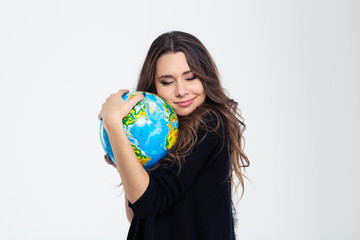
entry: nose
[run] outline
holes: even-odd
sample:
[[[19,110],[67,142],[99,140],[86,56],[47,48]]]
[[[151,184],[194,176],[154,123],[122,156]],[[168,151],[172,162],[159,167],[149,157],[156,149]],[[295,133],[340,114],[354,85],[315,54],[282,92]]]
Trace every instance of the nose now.
[[[189,94],[189,91],[184,80],[178,80],[176,84],[176,97],[179,97],[180,98],[185,96]]]

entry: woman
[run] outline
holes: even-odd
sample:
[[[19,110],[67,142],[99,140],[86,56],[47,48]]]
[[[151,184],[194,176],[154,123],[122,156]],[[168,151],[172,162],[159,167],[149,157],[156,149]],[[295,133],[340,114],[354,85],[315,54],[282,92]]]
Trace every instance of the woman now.
[[[217,68],[206,48],[196,37],[184,32],[172,31],[161,35],[152,43],[139,76],[137,90],[155,93],[166,100],[172,106],[179,118],[179,133],[177,141],[170,153],[150,170],[146,171],[138,161],[122,126],[122,119],[128,114],[135,104],[144,98],[141,94],[130,100],[124,101],[121,96],[129,90],[121,90],[109,97],[103,105],[99,117],[103,122],[113,150],[116,162],[116,167],[120,175],[126,198],[126,213],[131,224],[127,239],[235,239],[231,187],[236,176],[244,192],[244,169],[249,166],[249,161],[243,151],[242,136],[245,126],[237,109],[238,103],[227,97],[221,85]],[[107,162],[112,163],[106,155]]]

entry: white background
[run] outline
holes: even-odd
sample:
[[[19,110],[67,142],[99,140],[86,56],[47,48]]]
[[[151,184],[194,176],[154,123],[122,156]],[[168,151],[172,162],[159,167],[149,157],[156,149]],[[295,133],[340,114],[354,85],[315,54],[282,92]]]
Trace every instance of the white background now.
[[[198,37],[209,50],[219,68],[224,87],[232,98],[237,100],[247,127],[245,134],[245,150],[251,162],[247,174],[253,183],[247,182],[244,197],[237,206],[238,217],[237,236],[241,240],[286,239],[360,239],[360,179],[359,128],[360,116],[360,22],[358,1],[293,0],[203,1],[32,1],[0,0],[0,99],[1,125],[0,144],[0,239],[125,239],[129,225],[125,217],[123,196],[117,186],[120,181],[116,171],[105,163],[98,133],[99,123],[97,116],[103,102],[109,94],[123,87],[133,90],[141,67],[150,44],[158,35],[171,30],[186,31]]]

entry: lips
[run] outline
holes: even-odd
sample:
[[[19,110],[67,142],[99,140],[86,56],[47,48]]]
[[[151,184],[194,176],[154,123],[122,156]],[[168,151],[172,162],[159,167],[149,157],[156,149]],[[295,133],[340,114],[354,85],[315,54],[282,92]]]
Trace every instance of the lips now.
[[[194,100],[196,97],[195,98],[184,101],[178,102],[176,102],[174,103],[181,107],[186,107],[190,105],[194,102]]]

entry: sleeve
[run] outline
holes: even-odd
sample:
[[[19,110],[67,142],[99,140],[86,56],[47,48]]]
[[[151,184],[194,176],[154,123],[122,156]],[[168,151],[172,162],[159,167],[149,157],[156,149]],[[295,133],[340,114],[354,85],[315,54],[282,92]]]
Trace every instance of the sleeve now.
[[[196,143],[191,154],[186,158],[181,170],[180,174],[178,174],[178,167],[176,164],[172,167],[168,168],[158,168],[149,174],[150,180],[149,184],[143,195],[133,204],[129,203],[129,207],[133,210],[135,216],[139,218],[143,218],[151,216],[171,206],[175,201],[186,193],[187,189],[189,189],[204,165],[207,161],[211,161],[212,157],[215,155],[216,147],[219,143],[220,139],[216,132],[206,132],[202,129],[197,132],[199,141],[206,135],[202,142]]]

